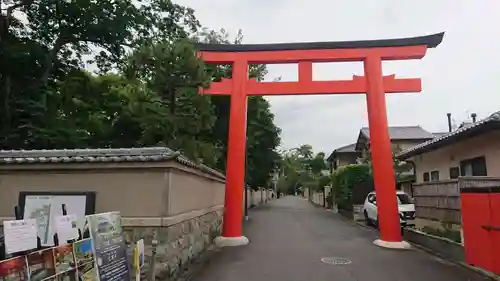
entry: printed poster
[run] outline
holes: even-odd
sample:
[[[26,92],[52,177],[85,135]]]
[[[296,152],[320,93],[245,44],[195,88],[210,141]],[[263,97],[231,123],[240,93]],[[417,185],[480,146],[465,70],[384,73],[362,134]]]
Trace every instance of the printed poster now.
[[[11,254],[25,251],[35,249],[37,248],[37,238],[36,219],[26,219],[24,220],[17,220],[3,221],[4,242],[6,254]]]
[[[70,215],[55,216],[56,231],[59,239],[59,244],[63,244],[70,240],[76,240],[79,238],[79,234],[77,224],[77,217],[74,213]]]
[[[92,271],[95,261],[93,257],[90,238],[84,240],[78,241],[73,244],[67,244],[31,253],[26,256],[28,271],[29,281],[79,281],[83,280],[94,281],[98,281],[96,270]]]
[[[17,257],[5,260],[0,261],[0,280],[5,281],[28,281],[28,273],[26,259],[25,255],[20,257]]]
[[[111,212],[86,216],[89,227],[96,262],[97,272],[100,281],[110,281],[127,280],[130,278],[129,269],[127,262],[127,248],[125,241],[121,224],[121,217],[119,212]]]
[[[42,246],[48,247],[55,245],[53,237],[57,230],[57,225],[56,216],[62,216],[62,204],[65,204],[67,209],[68,214],[76,215],[76,228],[83,229],[85,220],[86,196],[82,195],[73,195],[69,196],[63,195],[28,195],[25,200],[24,213],[24,219],[36,219],[38,231]]]
[[[99,281],[95,267],[95,261],[92,246],[92,241],[90,238],[82,240],[73,243],[73,249],[75,258],[75,262],[77,269],[77,281]]]
[[[26,256],[27,258],[29,274],[31,281],[40,281],[46,279],[50,277],[54,277],[56,272],[55,269],[54,253],[52,248],[43,250],[31,253]]]

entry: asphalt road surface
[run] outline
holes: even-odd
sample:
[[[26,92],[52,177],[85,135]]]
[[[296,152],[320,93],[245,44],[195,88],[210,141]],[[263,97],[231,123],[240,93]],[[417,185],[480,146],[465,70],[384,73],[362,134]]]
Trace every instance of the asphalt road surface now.
[[[194,277],[192,281],[366,281],[468,281],[491,280],[483,276],[457,265],[443,260],[417,249],[403,251],[383,249],[371,244],[377,235],[375,231],[358,226],[335,214],[313,206],[305,200],[297,197],[285,197],[250,211],[250,221],[246,222],[244,232],[251,242],[246,246],[222,249]],[[331,261],[341,259],[349,264],[332,264]]]

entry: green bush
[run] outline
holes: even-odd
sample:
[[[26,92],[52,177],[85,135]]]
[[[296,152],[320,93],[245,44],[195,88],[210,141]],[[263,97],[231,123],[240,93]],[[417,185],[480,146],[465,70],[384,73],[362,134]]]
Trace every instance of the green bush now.
[[[354,164],[342,167],[332,174],[332,196],[335,196],[335,202],[339,209],[352,210],[352,187],[357,183],[366,182],[372,180],[371,170],[369,164]],[[330,201],[334,201],[331,198]]]

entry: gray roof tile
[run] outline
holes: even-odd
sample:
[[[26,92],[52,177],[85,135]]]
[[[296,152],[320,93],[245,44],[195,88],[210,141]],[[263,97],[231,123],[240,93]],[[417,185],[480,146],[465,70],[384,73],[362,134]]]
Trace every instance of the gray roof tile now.
[[[146,147],[144,148],[114,148],[92,149],[69,149],[47,150],[0,150],[0,165],[19,164],[50,163],[54,164],[59,163],[85,163],[108,162],[159,162],[163,161],[174,160],[183,165],[191,167],[221,178],[225,178],[224,174],[205,165],[195,163],[178,152],[166,147]]]
[[[343,153],[358,152],[354,149],[356,148],[356,143],[351,144],[347,145],[338,148],[336,149],[328,156],[327,161],[332,161],[333,157],[338,153]]]
[[[405,159],[409,157],[423,153],[433,148],[437,148],[442,146],[448,141],[452,141],[457,137],[463,136],[472,131],[476,129],[480,129],[485,126],[489,124],[500,124],[500,111],[498,111],[486,118],[477,122],[468,124],[464,124],[463,126],[456,130],[437,137],[433,139],[417,145],[408,149],[403,151],[396,156],[401,159]]]
[[[349,152],[356,152],[355,147],[356,147],[356,143],[352,143],[354,144],[348,144],[350,145],[343,146],[334,150],[334,152],[340,153]]]
[[[389,126],[389,135],[391,140],[399,139],[401,140],[424,139],[432,139],[434,138],[433,134],[425,130],[419,126]],[[365,137],[369,139],[369,127],[362,127],[361,132]]]

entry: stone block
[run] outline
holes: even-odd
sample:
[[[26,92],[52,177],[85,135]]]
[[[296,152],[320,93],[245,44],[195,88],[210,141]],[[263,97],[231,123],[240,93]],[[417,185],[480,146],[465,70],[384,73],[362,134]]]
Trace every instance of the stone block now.
[[[171,225],[165,227],[151,226],[125,226],[124,231],[127,243],[133,243],[141,238],[145,240],[145,248],[146,264],[143,271],[145,275],[143,276],[145,279],[151,267],[150,262],[152,254],[152,240],[157,240],[156,253],[154,264],[156,280],[174,280],[181,269],[189,266],[192,260],[198,257],[209,246],[213,243],[213,240],[220,232],[222,221],[222,211],[217,210],[198,217],[196,217]]]

